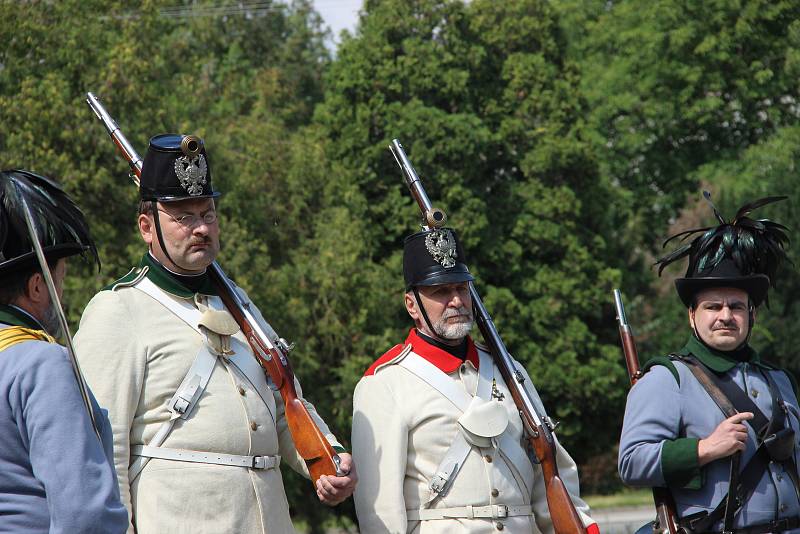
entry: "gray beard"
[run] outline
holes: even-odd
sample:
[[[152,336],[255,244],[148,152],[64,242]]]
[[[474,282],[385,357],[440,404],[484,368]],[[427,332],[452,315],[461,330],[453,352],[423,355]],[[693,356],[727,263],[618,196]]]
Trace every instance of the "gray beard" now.
[[[471,310],[463,307],[457,310],[449,310],[444,313],[436,324],[433,325],[435,334],[443,339],[452,340],[458,340],[467,336],[471,330],[474,322]],[[447,323],[447,319],[457,315],[468,315],[469,321],[453,324]]]
[[[64,333],[63,334],[58,312],[54,304],[51,303],[45,314],[40,321],[45,331],[52,336],[56,338],[62,337]]]

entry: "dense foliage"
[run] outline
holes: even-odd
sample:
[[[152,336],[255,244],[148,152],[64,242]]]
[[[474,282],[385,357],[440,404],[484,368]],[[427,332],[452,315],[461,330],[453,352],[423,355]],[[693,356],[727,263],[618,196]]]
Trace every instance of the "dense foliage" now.
[[[530,0],[366,0],[356,32],[345,37],[333,60],[324,45],[326,35],[308,0],[232,9],[233,4],[89,1],[31,2],[0,1],[0,168],[23,167],[58,178],[86,211],[101,249],[102,272],[79,269],[68,281],[66,302],[73,322],[95,290],[125,273],[144,251],[134,225],[136,197],[125,166],[83,100],[86,90],[97,92],[142,155],[149,136],[168,131],[199,134],[206,140],[216,186],[226,193],[220,207],[224,241],[220,263],[253,297],[281,334],[299,343],[292,358],[305,390],[344,441],[348,439],[352,389],[369,362],[403,339],[410,323],[402,307],[402,238],[418,229],[419,216],[387,147],[393,138],[400,138],[435,204],[445,209],[463,240],[482,295],[510,349],[528,368],[552,416],[562,422],[558,434],[581,465],[584,486],[595,492],[617,488],[614,458],[627,384],[616,337],[610,289],[621,285],[628,298],[630,319],[641,335],[642,356],[674,350],[686,335],[685,317],[667,279],[658,280],[649,268],[663,235],[712,218],[699,196],[700,185],[711,189],[726,215],[747,200],[770,194],[789,194],[789,200],[764,211],[797,231],[800,191],[796,177],[800,149],[797,76],[800,69],[800,2],[715,0],[698,5],[678,1]],[[770,358],[800,370],[791,341],[796,336],[800,279],[788,269],[760,318],[754,342]],[[306,482],[292,477],[288,485],[294,515],[316,529],[327,518],[352,512],[346,505],[333,514],[317,503]]]

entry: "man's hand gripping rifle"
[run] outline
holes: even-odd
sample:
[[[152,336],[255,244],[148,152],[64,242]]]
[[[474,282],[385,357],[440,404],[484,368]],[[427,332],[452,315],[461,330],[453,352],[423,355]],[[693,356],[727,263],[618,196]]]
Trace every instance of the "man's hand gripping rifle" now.
[[[633,333],[627,320],[620,292],[617,288],[613,292],[616,314],[621,342],[631,385],[635,384],[642,375],[639,362],[637,349]],[[653,496],[656,509],[656,519],[653,523],[653,534],[676,534],[683,531],[676,526],[676,508],[672,497],[667,488],[653,487]]]
[[[528,442],[540,463],[545,483],[547,502],[555,532],[559,534],[585,534],[586,530],[581,519],[559,474],[556,459],[556,445],[552,430],[554,426],[548,418],[538,413],[534,404],[523,385],[525,379],[521,372],[517,369],[475,287],[470,283],[470,293],[473,303],[477,324],[494,360],[510,391],[525,428]],[[421,181],[398,140],[394,139],[389,147],[401,168],[408,186],[422,213],[425,228],[440,227],[445,223],[446,217],[442,210],[433,207],[422,185]]]
[[[215,260],[208,268],[209,275],[227,309],[235,319],[249,343],[257,360],[281,395],[285,405],[285,417],[297,451],[306,463],[313,483],[322,475],[343,475],[339,467],[340,459],[314,421],[296,391],[293,371],[287,357],[292,347],[279,337],[268,323],[258,320],[250,309],[250,302],[245,300],[222,270]],[[142,160],[120,130],[117,124],[92,92],[88,92],[86,101],[104,125],[112,140],[132,169],[132,178],[138,186],[142,168]]]

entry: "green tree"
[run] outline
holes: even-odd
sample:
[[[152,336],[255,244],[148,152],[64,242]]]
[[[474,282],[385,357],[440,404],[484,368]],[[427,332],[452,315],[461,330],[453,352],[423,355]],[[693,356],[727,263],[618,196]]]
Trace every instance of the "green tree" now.
[[[359,226],[368,246],[353,275],[361,283],[361,272],[376,273],[383,282],[374,286],[370,303],[362,302],[362,310],[374,315],[366,325],[375,336],[354,346],[355,359],[362,368],[390,346],[375,347],[373,341],[388,337],[401,341],[410,324],[401,304],[402,284],[400,261],[403,237],[414,231],[420,219],[387,148],[394,136],[402,140],[434,203],[445,209],[462,238],[481,293],[511,351],[527,366],[553,417],[563,421],[559,434],[581,462],[609,448],[617,440],[618,428],[599,423],[619,419],[626,387],[610,324],[602,324],[611,288],[621,277],[609,264],[604,234],[612,229],[604,207],[616,201],[617,191],[599,175],[583,117],[586,105],[576,88],[581,73],[567,57],[555,15],[547,2],[533,0],[456,2],[439,0],[367,1],[357,35],[343,41],[327,78],[325,97],[315,116],[329,139],[328,157],[342,167],[327,183],[327,195],[344,203]],[[363,322],[343,333],[363,332]]]
[[[686,192],[696,187],[696,169],[705,162],[729,158],[773,133],[779,127],[796,122],[798,90],[795,78],[797,58],[796,46],[800,5],[793,1],[762,1],[716,0],[699,4],[670,0],[650,2],[591,2],[584,13],[586,33],[575,38],[575,52],[585,72],[581,84],[591,108],[591,120],[601,152],[604,173],[635,194],[631,199],[644,220],[667,220],[684,204]],[[645,237],[659,237],[659,227],[646,224]],[[562,13],[575,5],[568,0],[561,7]]]
[[[96,91],[139,153],[144,156],[149,136],[165,132],[197,133],[206,140],[215,186],[226,193],[220,206],[224,240],[220,263],[260,304],[279,332],[289,338],[305,338],[308,328],[287,324],[294,315],[277,312],[287,306],[304,307],[285,283],[282,269],[291,270],[291,250],[319,225],[314,219],[312,191],[304,188],[323,173],[304,173],[314,163],[304,160],[306,139],[299,132],[309,123],[315,103],[322,97],[321,76],[330,58],[323,44],[326,34],[309,1],[299,0],[289,5],[265,2],[253,8],[198,2],[177,6],[163,1],[122,2],[95,0],[33,3],[1,1],[0,36],[4,42],[0,57],[0,166],[28,168],[59,179],[87,214],[100,249],[104,269],[98,274],[87,269],[69,278],[65,298],[74,325],[84,305],[98,289],[126,273],[145,251],[135,226],[137,194],[112,143],[83,101],[86,90]],[[295,516],[318,530],[330,512],[316,501],[308,482],[290,475],[286,486]],[[315,378],[310,371],[318,365],[310,351],[298,350],[293,359],[307,390],[327,419],[336,411],[315,388],[325,377]]]

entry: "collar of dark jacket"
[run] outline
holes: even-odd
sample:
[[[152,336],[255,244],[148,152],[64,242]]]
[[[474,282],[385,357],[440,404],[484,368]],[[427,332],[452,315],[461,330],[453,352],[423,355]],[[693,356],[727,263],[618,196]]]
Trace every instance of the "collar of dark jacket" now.
[[[168,270],[160,263],[148,252],[143,257],[139,265],[140,268],[149,267],[146,276],[156,285],[168,293],[184,298],[192,298],[197,293],[205,295],[219,295],[216,289],[213,285],[207,272],[201,275],[191,276],[179,275]]]
[[[43,329],[41,324],[31,315],[25,311],[15,306],[7,305],[0,305],[0,322],[12,326],[18,326],[40,330]]]

